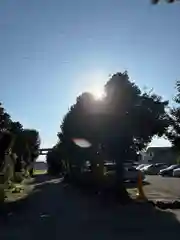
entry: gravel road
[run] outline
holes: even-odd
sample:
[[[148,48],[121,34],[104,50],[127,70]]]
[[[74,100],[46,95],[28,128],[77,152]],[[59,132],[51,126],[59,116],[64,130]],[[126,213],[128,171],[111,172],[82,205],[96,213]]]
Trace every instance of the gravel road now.
[[[60,179],[51,179],[44,175],[39,175],[33,184],[34,190],[28,199],[12,207],[8,218],[5,223],[1,221],[0,230],[0,239],[7,240],[15,239],[32,240],[40,239],[44,240],[49,239],[53,240],[59,239],[66,240],[79,239],[77,240],[85,239],[89,240],[91,239],[106,240],[127,239],[125,240],[135,239],[152,240],[160,237],[164,240],[177,236],[180,232],[180,223],[178,220],[178,212],[159,211],[151,206],[139,205],[117,206],[113,204],[105,205],[96,197],[90,197],[71,187],[63,185]]]

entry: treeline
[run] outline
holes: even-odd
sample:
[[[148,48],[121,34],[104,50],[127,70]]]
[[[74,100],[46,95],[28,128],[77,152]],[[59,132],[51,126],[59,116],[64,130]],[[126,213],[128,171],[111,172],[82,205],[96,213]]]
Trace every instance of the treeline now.
[[[33,165],[39,154],[40,140],[39,134],[37,130],[33,129],[28,129],[24,128],[20,122],[16,122],[11,119],[11,117],[4,108],[4,107],[0,102],[0,172],[4,174],[6,184],[8,182],[21,181],[25,177],[33,174]]]
[[[51,173],[65,172],[75,182],[82,178],[82,170],[88,160],[91,166],[92,176],[97,176],[98,171],[99,177],[103,168],[103,163],[105,160],[114,161],[116,164],[116,180],[118,191],[121,196],[127,197],[127,193],[123,186],[123,164],[127,161],[132,161],[137,158],[137,154],[141,151],[146,148],[154,136],[163,137],[168,138],[176,150],[179,150],[180,140],[180,109],[178,104],[180,103],[180,82],[175,83],[177,92],[175,99],[176,107],[170,107],[168,100],[164,100],[152,90],[148,91],[141,90],[139,86],[134,82],[130,80],[127,72],[114,74],[107,82],[104,87],[105,95],[102,100],[96,100],[91,93],[86,92],[77,97],[76,104],[72,105],[64,117],[60,127],[60,131],[58,134],[59,141],[47,155],[47,162]],[[73,139],[87,139],[92,145],[88,148],[81,148],[74,144]],[[97,171],[97,166],[102,170]]]

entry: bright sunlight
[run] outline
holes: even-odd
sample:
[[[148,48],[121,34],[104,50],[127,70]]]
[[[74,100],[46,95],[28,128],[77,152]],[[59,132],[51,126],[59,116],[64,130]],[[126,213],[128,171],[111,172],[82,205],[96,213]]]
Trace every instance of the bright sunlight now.
[[[100,87],[97,85],[98,86],[94,86],[90,91],[96,100],[100,100],[104,98],[103,97],[105,96],[105,94],[103,86],[101,87]]]
[[[105,95],[104,87],[104,83],[106,79],[107,78],[105,73],[100,71],[94,71],[94,73],[93,74],[89,74],[89,78],[90,82],[89,80],[90,83],[88,91],[93,95],[96,100],[102,100]]]

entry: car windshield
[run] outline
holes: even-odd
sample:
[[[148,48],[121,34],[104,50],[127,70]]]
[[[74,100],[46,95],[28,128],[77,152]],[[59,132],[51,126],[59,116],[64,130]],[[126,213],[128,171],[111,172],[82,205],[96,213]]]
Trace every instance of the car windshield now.
[[[175,169],[176,170],[180,171],[180,166]]]
[[[143,166],[143,170],[147,170],[148,168],[152,166],[152,164],[151,164],[149,165],[148,165],[144,167]]]
[[[171,166],[166,169],[169,170],[179,167],[179,165],[171,165]]]
[[[137,166],[138,169],[144,166],[144,164],[139,164],[141,165]]]

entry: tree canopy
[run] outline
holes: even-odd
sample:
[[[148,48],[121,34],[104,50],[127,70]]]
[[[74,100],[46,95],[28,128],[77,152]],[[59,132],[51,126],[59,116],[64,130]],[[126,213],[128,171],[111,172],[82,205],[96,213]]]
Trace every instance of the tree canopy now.
[[[25,129],[21,123],[12,120],[11,117],[6,111],[1,103],[0,104],[0,138],[3,138],[2,137],[5,132],[9,132],[11,135],[13,140],[10,147],[11,147],[12,152],[16,154],[17,156],[17,160],[16,165],[19,166],[15,169],[18,171],[22,171],[20,169],[23,165],[27,167],[33,165],[31,164],[35,161],[39,154],[40,142],[40,137],[38,131],[34,129]],[[0,147],[1,151],[3,151],[2,146],[2,142]],[[3,155],[2,153],[1,156]]]
[[[164,101],[161,97],[155,94],[152,90],[148,92],[142,91],[135,82],[130,80],[127,72],[126,71],[122,73],[119,72],[113,75],[107,82],[104,87],[105,91],[105,97],[101,100],[96,100],[91,93],[86,92],[77,97],[75,104],[71,106],[69,110],[63,119],[61,126],[60,132],[58,135],[66,153],[66,157],[71,164],[82,165],[86,159],[87,160],[93,161],[99,159],[97,153],[101,151],[101,158],[103,155],[103,160],[110,160],[116,162],[117,178],[118,185],[122,184],[123,167],[124,161],[134,161],[137,157],[138,152],[147,147],[147,146],[155,135],[159,136],[163,136],[166,132],[169,126],[169,117],[166,111],[168,105],[168,101]],[[80,138],[86,139],[92,144],[90,148],[86,149],[82,149],[76,146],[71,139]]]
[[[169,140],[172,144],[172,145],[175,149],[179,151],[180,149],[180,81],[177,81],[175,86],[176,92],[176,96],[175,94],[174,101],[175,105],[169,109],[169,116],[170,126],[166,134]]]
[[[116,160],[121,159],[122,153],[124,159],[129,159],[128,153],[137,152],[146,147],[154,135],[162,136],[165,132],[169,124],[168,117],[166,113],[166,108],[168,104],[168,101],[163,101],[161,97],[153,93],[142,92],[138,86],[133,82],[130,81],[127,72],[123,73],[117,73],[113,75],[105,85],[105,89],[106,95],[102,101],[98,101],[94,99],[92,94],[88,93],[84,93],[78,97],[76,103],[72,106],[64,117],[61,127],[61,135],[60,140],[71,142],[71,138],[84,138],[92,142],[93,146],[97,146],[100,144],[105,149],[109,157]]]

